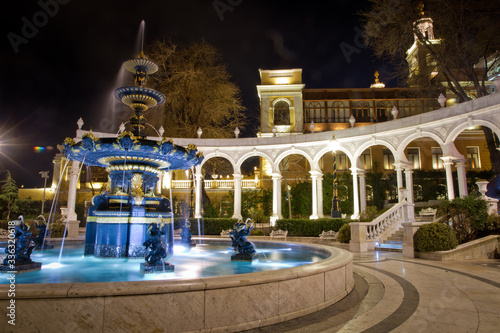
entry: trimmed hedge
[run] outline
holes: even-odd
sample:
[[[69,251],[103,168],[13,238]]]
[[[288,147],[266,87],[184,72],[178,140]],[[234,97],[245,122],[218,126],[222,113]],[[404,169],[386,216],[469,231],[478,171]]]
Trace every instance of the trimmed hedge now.
[[[345,224],[352,221],[348,219],[339,219],[324,218],[320,219],[313,220],[307,219],[285,219],[277,220],[275,229],[288,230],[288,236],[318,237],[323,231],[327,231],[332,230],[338,232],[341,227]]]
[[[208,235],[220,235],[222,230],[233,229],[235,224],[239,220],[231,218],[199,218],[200,225],[200,229],[205,232],[201,234]],[[191,225],[190,230],[193,235],[199,235],[198,226],[198,219],[194,218],[190,218],[189,221]],[[174,218],[174,229],[181,228],[186,218]]]
[[[414,249],[419,252],[426,252],[445,251],[453,249],[458,246],[458,242],[454,232],[447,224],[436,222],[422,225],[418,230],[414,236]]]
[[[62,238],[63,233],[65,228],[65,223],[54,222],[50,224],[49,230],[51,235],[47,237],[49,238]],[[30,231],[35,238],[38,234],[38,230],[35,226],[35,220],[28,219],[28,220],[23,221],[30,227]],[[0,228],[4,228],[2,229],[8,230],[8,221],[3,220],[1,221],[0,222]],[[66,234],[67,236],[67,232],[66,230]]]
[[[351,230],[349,224],[344,224],[340,229],[337,236],[337,240],[341,243],[349,243],[351,239]]]

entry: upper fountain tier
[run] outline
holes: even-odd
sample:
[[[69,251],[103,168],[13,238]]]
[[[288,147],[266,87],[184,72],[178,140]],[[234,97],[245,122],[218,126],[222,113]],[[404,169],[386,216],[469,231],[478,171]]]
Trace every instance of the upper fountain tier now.
[[[154,74],[158,69],[158,65],[146,57],[142,51],[137,58],[127,60],[124,64],[126,69],[132,73],[134,77],[135,86],[131,87],[122,87],[115,90],[115,97],[122,102],[130,107],[134,110],[134,114],[130,120],[131,125],[135,136],[142,137],[141,131],[145,128],[146,122],[145,118],[141,114],[148,109],[164,102],[166,97],[161,93],[153,89],[146,88],[147,79],[150,74]]]
[[[84,135],[81,141],[77,143],[70,138],[66,139],[64,146],[67,158],[83,162],[87,165],[105,167],[111,174],[125,170],[132,172],[148,172],[158,174],[165,170],[188,169],[201,163],[203,156],[199,153],[194,145],[190,145],[186,148],[174,145],[172,141],[163,138],[158,142],[146,139],[143,130],[146,124],[146,120],[142,114],[147,109],[165,101],[165,96],[154,89],[146,88],[148,76],[158,71],[158,66],[141,52],[138,57],[127,60],[124,64],[126,69],[133,73],[135,81],[135,86],[115,89],[115,97],[134,110],[134,114],[130,120],[132,132],[124,132],[116,138],[95,138],[92,133]]]

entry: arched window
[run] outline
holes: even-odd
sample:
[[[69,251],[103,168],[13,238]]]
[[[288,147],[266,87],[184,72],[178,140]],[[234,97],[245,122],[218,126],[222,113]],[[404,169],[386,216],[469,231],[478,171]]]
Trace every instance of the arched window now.
[[[369,103],[365,101],[354,101],[352,107],[352,113],[356,120],[356,122],[371,122],[373,118],[373,114]]]
[[[322,103],[316,102],[318,101],[309,102],[309,104],[306,104],[306,117],[305,122],[308,123],[313,122],[317,123],[321,123],[324,122],[324,110],[321,104]]]
[[[289,105],[287,102],[283,101],[278,101],[274,106],[274,125],[290,125],[290,114]]]
[[[376,104],[376,113],[377,121],[379,122],[383,122],[388,120],[392,110],[393,106],[393,104],[389,101],[377,101]]]

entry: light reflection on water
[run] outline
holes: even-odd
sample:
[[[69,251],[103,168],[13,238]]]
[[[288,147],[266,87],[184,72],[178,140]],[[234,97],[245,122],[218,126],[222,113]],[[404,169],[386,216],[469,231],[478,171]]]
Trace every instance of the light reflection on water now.
[[[258,245],[257,258],[252,262],[231,262],[230,256],[235,253],[228,249],[228,244],[199,244],[195,247],[188,249],[178,245],[174,246],[174,254],[166,259],[169,263],[175,265],[175,273],[143,274],[139,270],[140,263],[144,262],[144,258],[134,259],[108,259],[83,256],[83,245],[65,245],[61,262],[58,262],[59,246],[55,246],[54,249],[46,250],[42,253],[34,252],[31,257],[33,261],[42,262],[42,271],[28,272],[16,275],[16,283],[59,283],[92,282],[137,281],[206,277],[249,273],[288,268],[312,263],[325,259],[325,255],[302,249],[267,247],[263,245]],[[0,273],[0,284],[8,284],[7,274]],[[0,254],[4,254],[4,249],[0,247]]]

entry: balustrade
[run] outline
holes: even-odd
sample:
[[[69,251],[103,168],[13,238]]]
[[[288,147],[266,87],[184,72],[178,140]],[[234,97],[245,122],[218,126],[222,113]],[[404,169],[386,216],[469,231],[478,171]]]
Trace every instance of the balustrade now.
[[[351,240],[350,247],[351,251],[362,252],[372,250],[374,249],[375,242],[381,242],[391,235],[401,224],[401,223],[406,221],[408,205],[407,201],[405,200],[391,208],[371,222],[350,223],[351,231]]]
[[[234,180],[230,179],[230,180],[221,179],[223,180],[204,180],[205,189],[217,188],[226,189],[230,189],[234,188]],[[171,182],[172,184],[172,188],[177,189],[189,189],[191,185],[191,180],[176,180]],[[249,180],[242,180],[242,188],[247,189],[253,189],[257,188],[258,183],[253,179]]]

